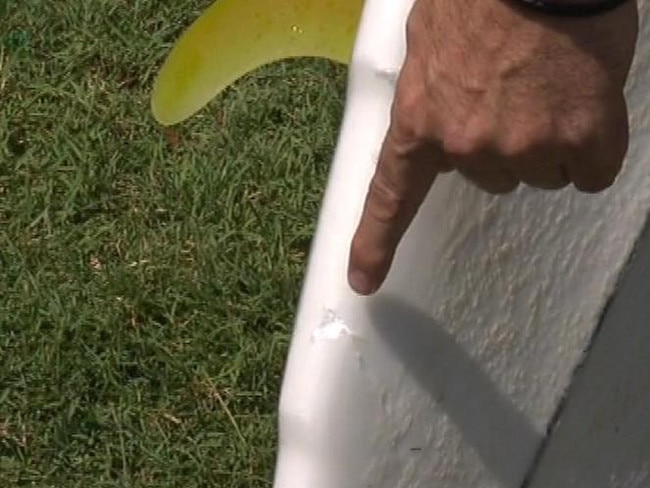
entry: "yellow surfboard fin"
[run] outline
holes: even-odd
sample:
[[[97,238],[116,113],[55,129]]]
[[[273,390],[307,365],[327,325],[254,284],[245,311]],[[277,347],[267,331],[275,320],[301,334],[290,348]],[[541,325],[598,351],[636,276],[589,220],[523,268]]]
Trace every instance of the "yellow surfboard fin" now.
[[[166,126],[181,122],[197,112],[221,91],[245,74],[267,63],[293,57],[320,57],[347,64],[350,60],[364,0],[216,0],[189,28],[176,43],[162,67],[155,81],[151,102],[153,114],[158,122]]]

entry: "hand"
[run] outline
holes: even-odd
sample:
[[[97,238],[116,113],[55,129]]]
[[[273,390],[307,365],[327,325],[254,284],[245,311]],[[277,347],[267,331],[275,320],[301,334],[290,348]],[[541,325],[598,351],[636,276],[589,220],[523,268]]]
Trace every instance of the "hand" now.
[[[381,150],[377,168],[369,188],[363,214],[350,248],[349,283],[360,294],[374,293],[386,278],[395,250],[439,172],[455,170],[481,188],[492,193],[507,193],[522,183],[545,189],[559,189],[571,183],[582,192],[598,192],[610,186],[620,170],[628,145],[628,120],[623,90],[634,53],[639,18],[634,0],[601,16],[580,19],[552,17],[521,9],[509,0],[417,0],[407,21],[407,56],[398,80],[389,129]]]

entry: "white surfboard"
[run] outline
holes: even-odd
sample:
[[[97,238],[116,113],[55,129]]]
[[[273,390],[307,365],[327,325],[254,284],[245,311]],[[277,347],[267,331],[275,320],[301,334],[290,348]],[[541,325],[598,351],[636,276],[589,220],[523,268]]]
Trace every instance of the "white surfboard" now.
[[[413,0],[367,0],[351,67],[345,117],[307,271],[283,385],[280,409],[280,444],[274,488],[519,488],[597,488],[606,487],[647,488],[650,484],[650,235],[642,237],[650,205],[650,1],[640,1],[642,25],[636,60],[628,86],[632,136],[628,159],[616,185],[600,195],[587,195],[570,188],[554,193],[522,187],[512,195],[490,197],[452,173],[439,178],[399,249],[391,272],[381,291],[373,297],[360,297],[351,292],[346,281],[348,250],[387,125],[395,80],[404,55],[404,24]]]

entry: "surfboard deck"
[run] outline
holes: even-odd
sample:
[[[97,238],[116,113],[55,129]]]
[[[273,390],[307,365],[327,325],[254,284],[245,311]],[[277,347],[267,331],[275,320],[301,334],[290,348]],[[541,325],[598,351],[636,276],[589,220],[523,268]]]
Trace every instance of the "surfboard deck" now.
[[[647,261],[629,260],[633,250],[650,255],[650,242],[640,240],[650,206],[650,47],[647,2],[641,2],[643,22],[637,59],[627,88],[633,129],[631,147],[621,176],[612,188],[598,195],[581,194],[571,187],[556,193],[523,188],[508,196],[489,196],[452,174],[439,177],[398,251],[394,265],[382,290],[373,297],[359,297],[349,290],[346,280],[348,249],[387,124],[394,83],[404,55],[404,25],[411,1],[367,0],[351,65],[345,115],[305,279],[283,385],[280,409],[280,447],[274,488],[362,488],[428,487],[445,488],[649,486],[650,376],[644,373],[650,365],[650,344],[647,340],[650,312],[637,287],[645,286],[650,296],[650,276],[636,274],[637,301],[625,298],[625,280]],[[609,299],[619,296],[632,309],[615,312],[599,328]],[[614,330],[623,327],[638,341],[635,348]],[[628,352],[631,356],[622,362],[612,356]],[[614,422],[625,435],[610,434]],[[623,408],[619,400],[632,395]]]

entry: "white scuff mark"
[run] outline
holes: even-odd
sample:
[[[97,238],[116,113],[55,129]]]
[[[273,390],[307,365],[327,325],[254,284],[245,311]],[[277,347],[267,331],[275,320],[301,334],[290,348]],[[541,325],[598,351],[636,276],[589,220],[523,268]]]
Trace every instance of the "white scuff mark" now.
[[[325,315],[319,325],[312,333],[312,340],[316,342],[323,341],[330,341],[337,340],[345,336],[353,336],[352,331],[342,318],[337,315],[333,310],[327,309]]]
[[[387,81],[392,87],[396,86],[399,75],[399,70],[391,66],[387,66],[385,67],[379,67],[375,68],[375,74],[378,78]]]

